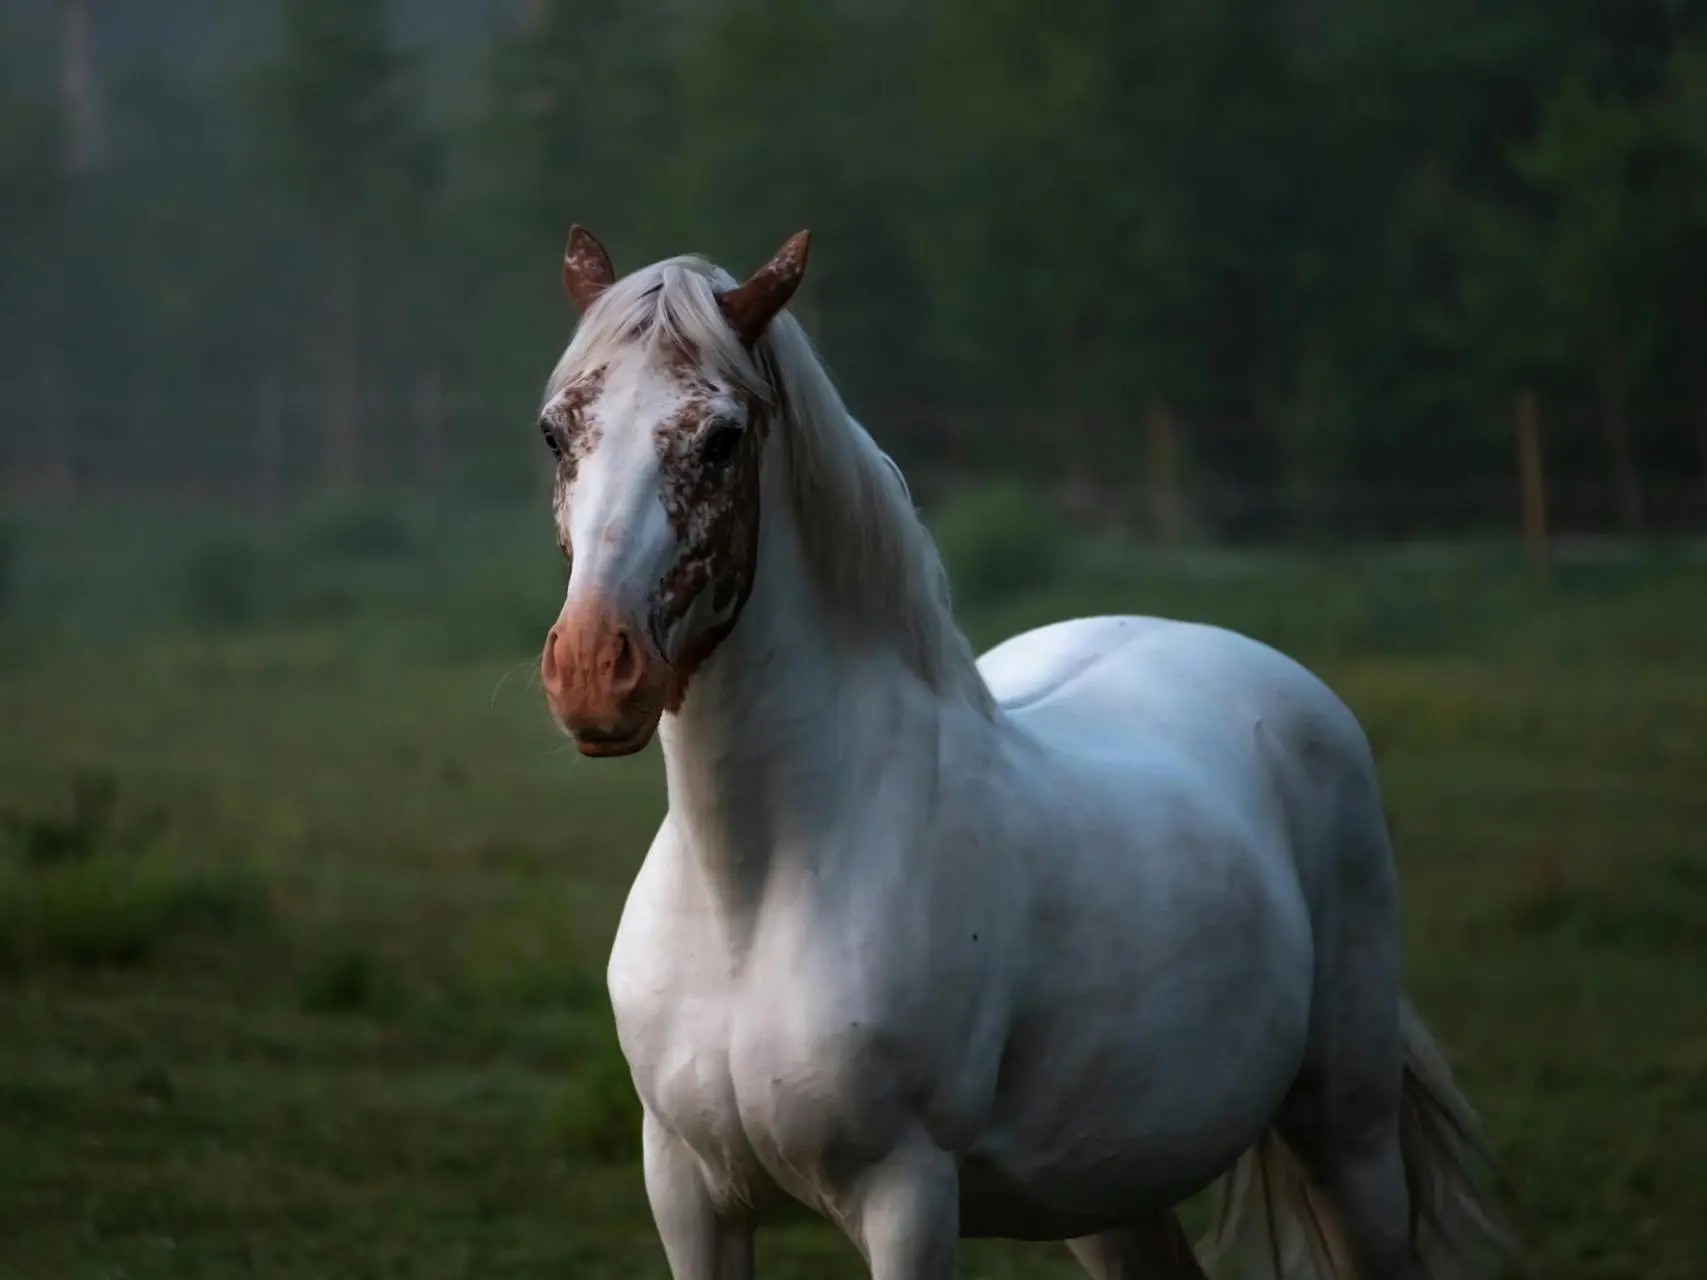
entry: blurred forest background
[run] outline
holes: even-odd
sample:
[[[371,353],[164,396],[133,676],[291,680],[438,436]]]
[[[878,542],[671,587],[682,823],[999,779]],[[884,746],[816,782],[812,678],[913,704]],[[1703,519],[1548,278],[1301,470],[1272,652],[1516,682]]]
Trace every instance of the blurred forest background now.
[[[613,1032],[602,972],[618,913],[665,804],[658,754],[584,762],[551,727],[533,672],[563,589],[536,398],[575,321],[558,270],[568,223],[592,225],[624,268],[694,249],[745,275],[802,225],[817,233],[799,312],[859,417],[902,464],[951,572],[958,618],[977,647],[1067,615],[1141,612],[1233,626],[1310,664],[1355,711],[1375,746],[1404,889],[1407,986],[1446,1047],[1508,1170],[1532,1274],[1555,1280],[1702,1280],[1707,1266],[1707,90],[1707,0],[0,0],[0,1279],[663,1280],[638,1162],[637,1102]],[[852,1280],[864,1272],[837,1231],[793,1224],[761,1240],[764,1280]],[[974,1243],[962,1253],[973,1280],[1062,1280],[1077,1275],[1060,1247]]]
[[[1022,475],[1084,519],[1129,531],[1216,540],[1508,529],[1516,519],[1515,398],[1536,396],[1552,519],[1558,528],[1630,533],[1698,526],[1707,510],[1707,4],[1687,0],[1213,0],[1209,2],[950,0],[457,0],[388,6],[378,0],[12,0],[3,19],[0,97],[0,472],[19,495],[150,493],[267,504],[326,489],[522,492],[541,463],[526,423],[538,385],[572,323],[555,271],[567,222],[588,222],[628,267],[677,251],[703,251],[742,275],[800,225],[816,231],[812,278],[799,307],[856,409],[925,489],[977,477]]]

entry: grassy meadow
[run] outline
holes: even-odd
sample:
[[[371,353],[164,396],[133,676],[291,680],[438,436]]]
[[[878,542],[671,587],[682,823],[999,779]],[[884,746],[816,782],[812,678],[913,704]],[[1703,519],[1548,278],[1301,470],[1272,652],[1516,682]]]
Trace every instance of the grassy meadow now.
[[[0,1276],[7,1280],[129,1278],[664,1277],[636,1162],[636,1109],[610,1027],[602,964],[626,888],[661,811],[659,757],[583,762],[550,729],[533,675],[537,644],[561,594],[561,570],[542,513],[374,505],[306,510],[268,527],[213,516],[120,509],[14,517],[0,531]],[[1315,666],[1364,719],[1380,758],[1406,893],[1409,984],[1481,1109],[1511,1178],[1538,1275],[1565,1280],[1697,1280],[1707,1263],[1707,555],[1671,546],[1612,560],[1564,559],[1539,583],[1508,547],[1151,558],[1124,547],[1076,544],[995,492],[944,513],[938,529],[960,586],[963,620],[979,644],[1065,614],[1120,609],[1222,622],[1277,644]],[[860,1275],[853,1251],[825,1228],[797,1224],[763,1237],[759,1269],[769,1279]],[[965,1274],[991,1279],[1074,1275],[1058,1247],[968,1245]]]

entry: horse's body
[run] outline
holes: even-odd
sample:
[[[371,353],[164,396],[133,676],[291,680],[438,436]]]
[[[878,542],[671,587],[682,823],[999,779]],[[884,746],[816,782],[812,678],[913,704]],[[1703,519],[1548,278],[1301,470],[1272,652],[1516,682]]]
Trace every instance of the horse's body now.
[[[848,1231],[879,1280],[945,1278],[961,1234],[1068,1240],[1095,1276],[1199,1275],[1170,1212],[1183,1199],[1240,1166],[1270,1176],[1279,1236],[1321,1217],[1344,1233],[1319,1262],[1407,1280],[1430,1274],[1413,1215],[1438,1229],[1473,1193],[1454,1160],[1462,1104],[1401,996],[1396,881],[1370,751],[1352,715],[1316,678],[1268,647],[1215,628],[1136,618],[1081,619],[1023,634],[973,663],[937,589],[934,557],[887,462],[844,411],[785,315],[755,362],[781,408],[748,479],[765,521],[715,607],[653,593],[651,636],[590,616],[576,585],[586,573],[607,620],[634,551],[607,550],[650,517],[603,495],[644,493],[638,452],[582,450],[579,485],[560,494],[560,535],[576,556],[568,600],[543,662],[553,706],[591,754],[651,736],[561,673],[586,670],[643,703],[654,659],[678,682],[659,696],[671,808],[631,890],[608,969],[619,1033],[643,1105],[647,1188],[676,1280],[747,1280],[754,1224],[785,1198],[815,1207]],[[679,343],[719,276],[679,260],[653,284],[600,304],[610,334],[635,334],[638,314]],[[572,347],[547,402],[633,375],[594,333]],[[589,414],[580,427],[609,448],[617,419]],[[678,631],[721,626],[710,657]],[[694,396],[721,395],[704,350]],[[619,402],[662,404],[678,403],[655,387]],[[852,514],[898,525],[833,527]],[[669,497],[673,451],[657,444]]]
[[[699,871],[710,854],[686,813],[669,816],[634,888],[615,947],[610,972],[620,1031],[650,1111],[700,1153],[719,1200],[732,1210],[763,1200],[773,1187],[834,1212],[838,1157],[916,1126],[962,1158],[961,1233],[1065,1239],[1129,1223],[1135,1211],[1162,1212],[1223,1173],[1269,1124],[1305,1061],[1319,950],[1335,951],[1327,921],[1337,914],[1366,922],[1366,940],[1319,975],[1329,985],[1381,977],[1388,1017],[1364,1035],[1397,1039],[1393,888],[1367,751],[1349,714],[1317,681],[1267,648],[1218,630],[1129,618],[1059,624],[1006,642],[982,664],[1003,707],[997,717],[945,714],[933,735],[875,734],[847,815],[833,812],[844,785],[826,789],[822,832],[810,840],[808,864],[778,875],[776,850],[754,851],[772,872],[746,909],[730,913]]]

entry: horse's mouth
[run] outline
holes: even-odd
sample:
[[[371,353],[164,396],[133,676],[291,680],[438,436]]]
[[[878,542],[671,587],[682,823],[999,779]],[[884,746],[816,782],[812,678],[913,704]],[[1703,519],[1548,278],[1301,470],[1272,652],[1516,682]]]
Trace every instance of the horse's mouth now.
[[[585,730],[571,735],[577,749],[583,756],[591,758],[608,758],[628,756],[637,753],[648,745],[655,733],[657,725],[655,718],[626,733],[611,734],[590,730]]]

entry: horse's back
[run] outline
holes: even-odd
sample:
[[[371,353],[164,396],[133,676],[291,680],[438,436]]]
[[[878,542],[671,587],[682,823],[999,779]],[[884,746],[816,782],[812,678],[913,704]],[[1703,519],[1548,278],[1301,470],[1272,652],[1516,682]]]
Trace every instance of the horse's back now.
[[[1285,866],[1313,902],[1322,875],[1343,850],[1345,814],[1380,815],[1379,787],[1369,744],[1355,716],[1324,682],[1295,660],[1253,638],[1216,626],[1139,616],[1097,616],[1050,624],[1015,636],[983,655],[979,666],[1006,716],[1065,792],[1120,793],[1135,825],[1147,830],[1153,844],[1176,844],[1162,814],[1194,814],[1197,829],[1249,844],[1272,869]]]
[[[1223,767],[1237,767],[1240,757],[1310,751],[1326,744],[1347,765],[1363,764],[1368,744],[1351,712],[1319,678],[1293,659],[1253,638],[1216,626],[1151,617],[1109,615],[1061,621],[1016,635],[983,654],[978,667],[1008,717],[1056,745],[1093,744],[1096,750],[1193,755],[1207,751]]]

